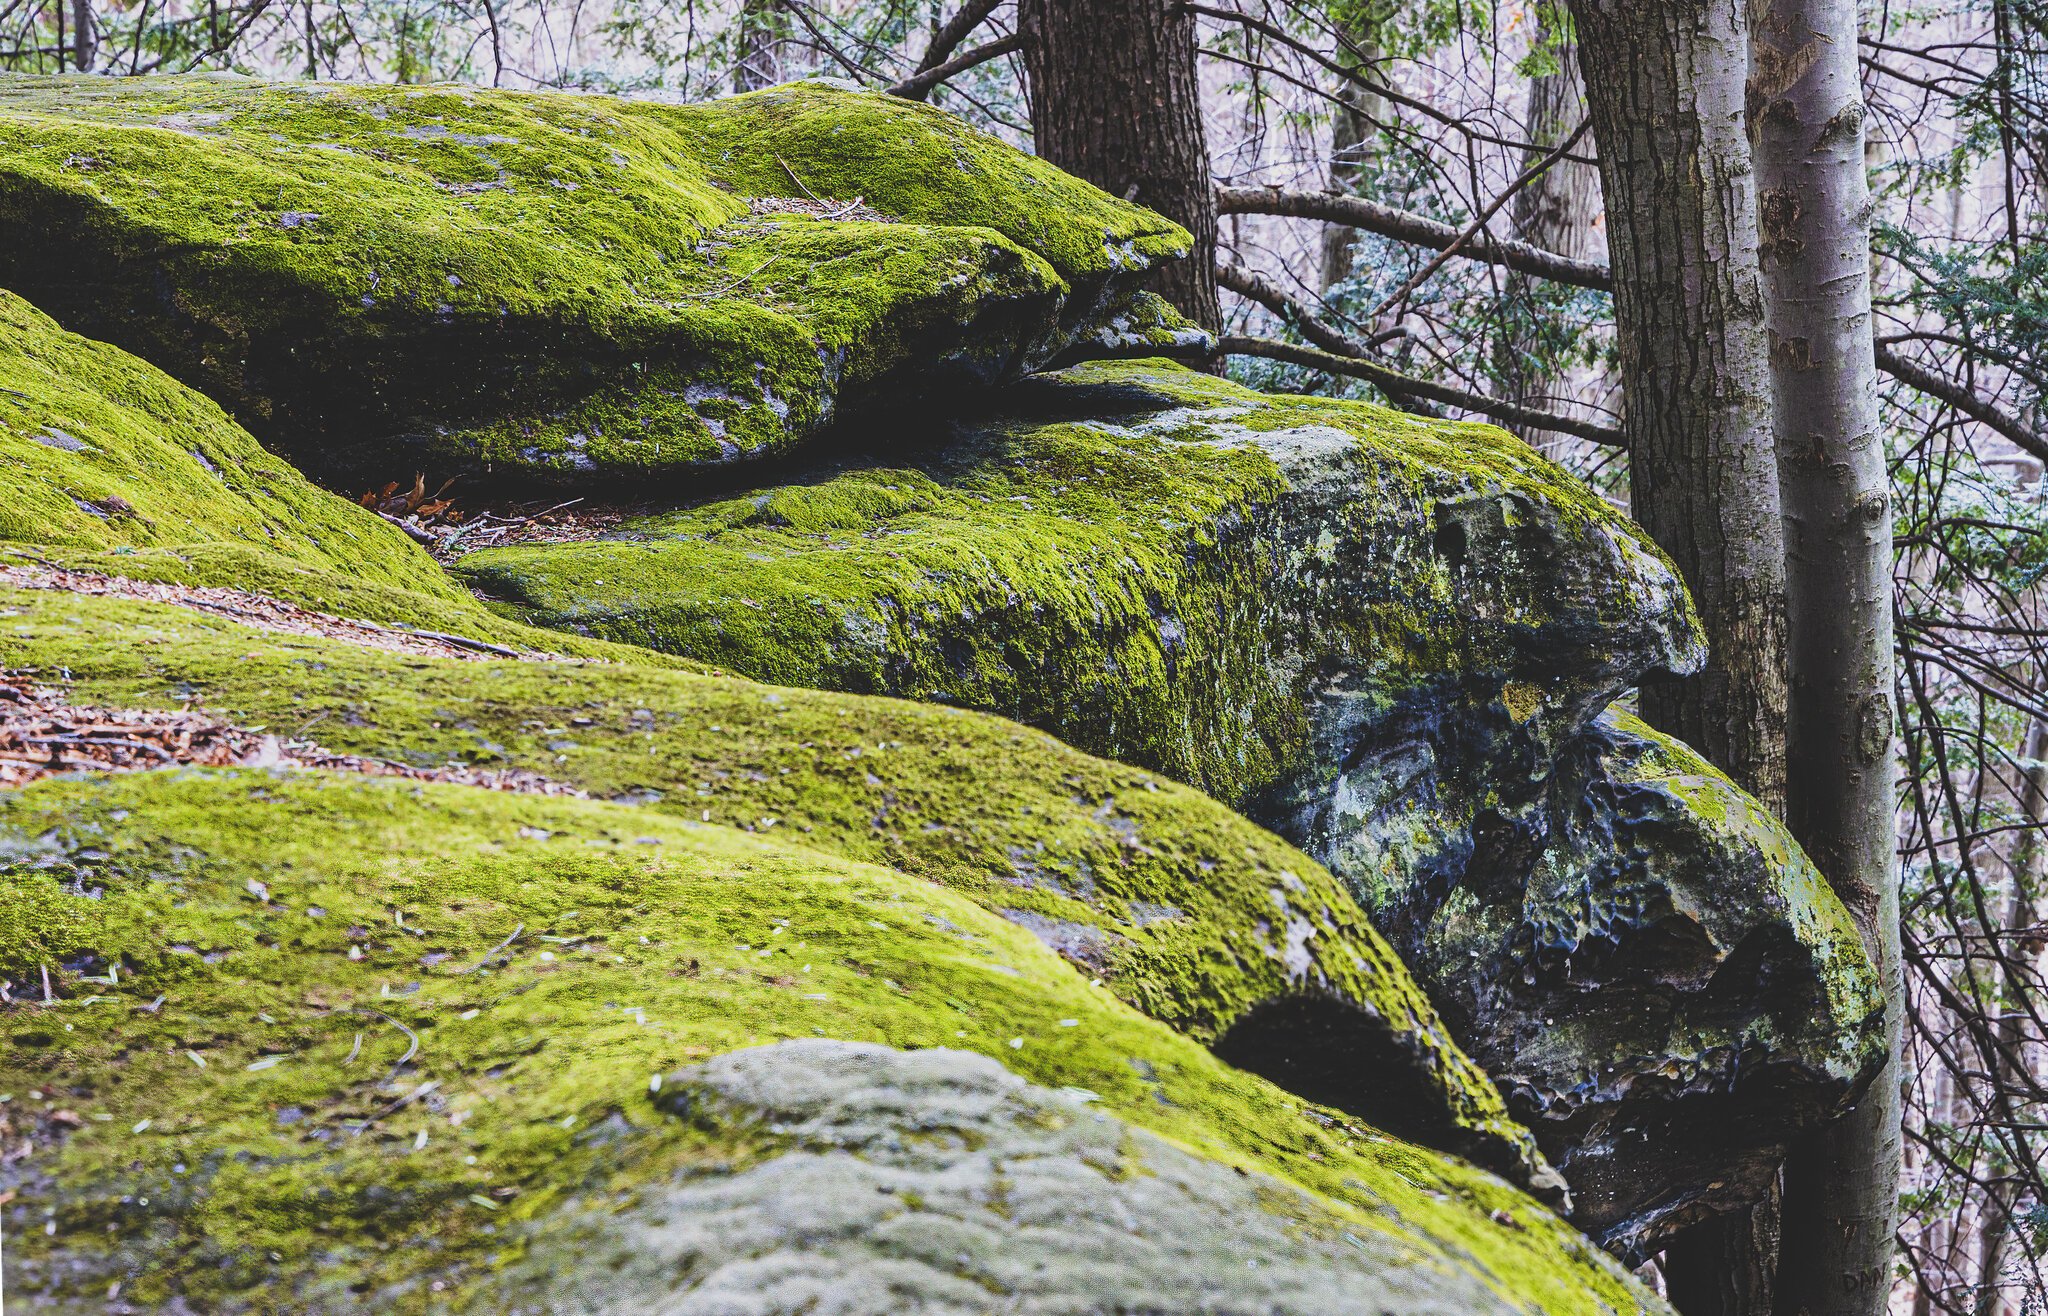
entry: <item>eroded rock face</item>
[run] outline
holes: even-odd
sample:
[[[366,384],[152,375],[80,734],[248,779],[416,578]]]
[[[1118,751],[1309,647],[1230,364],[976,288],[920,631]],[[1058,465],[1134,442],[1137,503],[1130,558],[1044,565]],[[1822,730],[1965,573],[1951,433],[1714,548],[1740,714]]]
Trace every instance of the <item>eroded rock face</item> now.
[[[1004,380],[1072,349],[1123,350],[1201,336],[1134,285],[1145,268],[1186,252],[1186,233],[924,105],[824,84],[793,84],[705,105],[670,106],[597,97],[188,77],[122,83],[79,77],[10,79],[0,93],[0,279],[71,328],[124,346],[225,404],[276,449],[330,473],[425,462],[571,481],[670,475],[781,450],[872,399]]]
[[[1018,716],[1099,753],[1159,767],[1236,805],[1326,862],[1387,932],[1583,1193],[1577,1219],[1631,1255],[1666,1229],[1759,1191],[1762,1168],[1854,1091],[1873,1061],[1873,977],[1841,909],[1786,837],[1722,777],[1641,729],[1594,721],[1642,673],[1694,664],[1699,631],[1678,576],[1638,529],[1500,430],[1418,420],[1355,404],[1264,397],[1160,363],[1086,365],[1020,389],[1007,414],[954,426],[909,466],[898,446],[748,497],[627,522],[605,541],[481,551],[457,570],[541,624],[708,659],[768,679],[958,702]],[[1340,1022],[1302,1001],[1262,1005],[1218,1041],[1221,1053],[1331,1101],[1364,1070]]]
[[[503,1312],[509,1283],[526,1310],[605,1311],[595,1288],[617,1280],[619,1310],[714,1310],[758,1279],[766,1312],[830,1290],[862,1310],[946,1310],[964,1276],[990,1281],[981,1298],[1081,1302],[1114,1269],[1130,1293],[1213,1277],[1220,1295],[1305,1304],[1369,1274],[1383,1310],[1596,1313],[1659,1310],[1617,1266],[1530,1199],[1468,1165],[1388,1139],[1225,1065],[1193,1041],[1126,1008],[1018,928],[954,890],[890,869],[637,806],[322,771],[174,768],[41,782],[0,795],[0,979],[39,987],[0,1002],[12,1043],[0,1055],[0,1088],[17,1095],[3,1134],[10,1300],[52,1311]],[[1197,1269],[1193,1220],[1257,1246],[1218,1252]],[[921,1306],[876,1305],[892,1273]],[[661,1266],[696,1253],[710,1263],[691,1273]],[[608,1271],[622,1243],[638,1260]]]
[[[1526,876],[1477,864],[1440,899],[1421,887],[1388,898],[1378,911],[1450,1019],[1574,1186],[1575,1219],[1610,1248],[1639,1260],[1662,1235],[1716,1212],[1758,1200],[1796,1136],[1830,1117],[1873,1076],[1883,1057],[1880,987],[1847,914],[1782,825],[1695,753],[1630,716],[1610,711],[1573,741],[1556,766],[1545,823],[1549,841]]]
[[[1445,1268],[1407,1252],[1397,1235],[1359,1227],[1293,1184],[1196,1155],[1106,1113],[1086,1094],[1035,1087],[980,1054],[943,1049],[911,1053],[844,1042],[797,1040],[733,1053],[670,1076],[660,1103],[676,1114],[740,1130],[768,1144],[754,1163],[736,1171],[678,1176],[619,1211],[604,1197],[568,1205],[499,1288],[506,1312],[644,1313],[980,1313],[996,1293],[1017,1309],[1079,1313],[1202,1312],[1313,1316],[1510,1312],[1522,1309],[1465,1267]]]

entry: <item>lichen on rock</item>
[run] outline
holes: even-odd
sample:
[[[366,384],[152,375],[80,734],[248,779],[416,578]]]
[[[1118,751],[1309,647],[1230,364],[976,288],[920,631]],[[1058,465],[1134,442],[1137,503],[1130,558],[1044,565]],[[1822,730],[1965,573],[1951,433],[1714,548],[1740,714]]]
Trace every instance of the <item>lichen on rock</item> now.
[[[1542,855],[1521,881],[1478,867],[1434,909],[1382,912],[1461,1038],[1478,1054],[1574,1186],[1579,1223],[1625,1257],[1643,1257],[1675,1229],[1761,1199],[1798,1136],[1832,1117],[1870,1081],[1883,1060],[1881,987],[1848,913],[1781,823],[1696,753],[1625,713],[1611,709],[1573,743],[1556,770]]]

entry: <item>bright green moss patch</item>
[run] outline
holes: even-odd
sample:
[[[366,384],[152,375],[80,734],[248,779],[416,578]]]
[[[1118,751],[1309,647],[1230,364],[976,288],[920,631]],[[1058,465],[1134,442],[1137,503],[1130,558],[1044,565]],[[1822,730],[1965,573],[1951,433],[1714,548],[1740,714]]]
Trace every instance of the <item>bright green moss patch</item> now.
[[[83,78],[12,79],[0,92],[0,279],[72,327],[116,342],[216,398],[274,447],[328,470],[379,470],[398,455],[561,479],[638,477],[758,454],[808,436],[845,406],[904,389],[994,379],[1062,349],[1143,267],[1184,250],[1186,234],[924,106],[816,85],[695,107],[664,107],[583,96],[330,84],[265,84],[215,76],[115,81]],[[869,223],[833,207],[748,222],[748,197],[795,197],[846,184],[906,223]]]
[[[636,667],[427,660],[272,633],[179,609],[114,600],[11,590],[0,648],[6,666],[68,676],[71,702],[116,707],[194,706],[231,721],[317,737],[325,747],[428,767],[452,761],[529,769],[604,797],[645,801],[647,813],[749,828],[937,881],[1046,935],[1130,1004],[1203,1042],[1215,1041],[1259,1004],[1304,995],[1338,1002],[1374,1020],[1387,1057],[1350,1100],[1512,1174],[1531,1167],[1529,1135],[1509,1122],[1493,1085],[1459,1052],[1393,954],[1325,869],[1212,801],[1150,774],[1077,753],[1039,733],[985,716],[894,701],[768,688],[747,681]]]
[[[1298,791],[1349,755],[1349,745],[1318,743],[1325,699],[1338,698],[1353,735],[1361,708],[1446,719],[1464,702],[1512,736],[1548,744],[1651,666],[1683,667],[1696,657],[1697,621],[1674,570],[1637,529],[1554,465],[1495,428],[1418,420],[1364,404],[1267,397],[1161,361],[1092,364],[1018,385],[994,418],[954,423],[916,447],[894,430],[870,452],[782,487],[628,522],[597,542],[491,548],[462,559],[457,573],[536,624],[686,655],[766,680],[961,704],[1020,718],[1092,751],[1157,768],[1237,805]]]
[[[626,113],[656,120],[686,139],[711,180],[743,196],[802,195],[802,188],[819,196],[864,199],[879,210],[919,224],[987,227],[1051,262],[1065,281],[1099,290],[1115,273],[1137,270],[1186,255],[1192,242],[1186,231],[1155,213],[1118,201],[1035,156],[1016,151],[931,105],[858,92],[822,82],[799,82],[694,106],[627,105]]]
[[[94,551],[214,544],[250,545],[283,562],[314,571],[342,572],[362,584],[416,592],[444,601],[467,600],[418,546],[375,515],[313,486],[292,467],[268,453],[212,403],[120,349],[68,334],[22,300],[0,290],[0,486],[0,541]]]
[[[1554,1313],[1640,1310],[1649,1303],[1618,1269],[1531,1202],[1487,1177],[1307,1109],[1113,1001],[1020,931],[957,894],[887,870],[627,807],[348,778],[182,770],[35,786],[0,798],[0,974],[18,985],[0,1077],[15,1130],[36,1129],[37,1153],[5,1162],[11,1219],[52,1222],[10,1231],[13,1290],[99,1300],[116,1279],[131,1303],[185,1301],[210,1310],[421,1310],[460,1304],[473,1283],[517,1258],[519,1229],[580,1189],[627,1193],[682,1166],[744,1163],[770,1149],[736,1129],[665,1118],[650,1079],[699,1057],[784,1038],[813,1036],[982,1051],[1041,1085],[1084,1087],[1116,1114],[1224,1161],[1270,1171],[1323,1195],[1353,1226],[1403,1238],[1429,1263],[1475,1272],[1513,1310]],[[55,1003],[22,1002],[18,986],[49,968]]]

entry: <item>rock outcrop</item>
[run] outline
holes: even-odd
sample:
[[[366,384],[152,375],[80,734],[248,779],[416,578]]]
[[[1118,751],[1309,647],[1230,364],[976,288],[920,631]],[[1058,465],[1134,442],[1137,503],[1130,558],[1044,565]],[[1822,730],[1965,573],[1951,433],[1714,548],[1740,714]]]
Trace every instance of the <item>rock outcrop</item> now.
[[[1017,927],[937,884],[816,850],[628,805],[322,771],[173,769],[38,783],[0,795],[0,978],[11,984],[0,1086],[10,1093],[0,1185],[8,1194],[10,1297],[54,1311],[504,1311],[507,1282],[536,1310],[576,1310],[603,1252],[589,1239],[647,1237],[649,1250],[626,1276],[649,1305],[710,1311],[739,1264],[774,1265],[785,1287],[760,1293],[764,1311],[797,1311],[806,1290],[852,1273],[855,1254],[907,1263],[955,1218],[952,1277],[1006,1277],[1052,1243],[1019,1219],[1015,1241],[965,1233],[1000,1210],[908,1182],[887,1211],[863,1210],[819,1182],[809,1208],[842,1219],[840,1247],[802,1248],[800,1218],[719,1230],[718,1266],[657,1270],[661,1249],[687,1250],[682,1210],[768,1191],[827,1156],[853,1176],[923,1163],[969,1198],[977,1165],[952,1138],[974,1132],[958,1107],[900,1112],[895,1152],[871,1144],[824,1153],[831,1117],[889,1119],[877,1076],[810,1048],[748,1049],[815,1036],[934,1054],[910,1072],[958,1073],[1003,1103],[983,1123],[1005,1180],[1030,1176],[1027,1125],[1049,1155],[1096,1159],[1096,1179],[1065,1182],[1072,1245],[1156,1192],[1254,1211],[1236,1237],[1270,1241],[1322,1232],[1268,1254],[1277,1288],[1235,1290],[1278,1299],[1377,1271],[1374,1295],[1395,1311],[1607,1312],[1653,1306],[1616,1265],[1500,1180],[1298,1102],[1119,1003]],[[911,1289],[842,1291],[854,1313],[948,1309],[929,1269],[905,1275]],[[1115,1309],[1069,1273],[1017,1284],[1081,1312]],[[695,1093],[741,1098],[749,1075],[778,1089],[765,1122],[732,1117]],[[1161,1268],[1161,1238],[1140,1226],[1124,1251],[1136,1280]],[[962,1050],[998,1058],[1040,1091],[1015,1086],[990,1063],[944,1058]],[[738,1052],[722,1063],[669,1087],[679,1065]],[[540,1283],[522,1260],[562,1272],[561,1287]],[[1167,1178],[1147,1189],[1120,1180],[1143,1170]]]
[[[715,661],[764,679],[954,702],[1019,717],[1099,754],[1159,768],[1245,810],[1328,863],[1385,929],[1581,1193],[1578,1220],[1629,1256],[1697,1214],[1755,1197],[1788,1143],[1857,1091],[1877,1060],[1875,980],[1836,903],[1781,829],[1703,763],[1649,783],[1598,715],[1646,670],[1683,670],[1697,660],[1697,624],[1676,573],[1640,531],[1504,432],[1418,420],[1353,403],[1269,398],[1159,362],[1088,364],[1014,388],[1006,412],[941,427],[909,463],[894,432],[769,491],[626,521],[600,541],[485,550],[459,562],[457,572],[535,623]],[[1224,1038],[1225,1056],[1266,1057],[1265,1043]],[[1292,1065],[1341,1053],[1291,1042]],[[1655,794],[1656,822],[1633,816]]]
[[[0,346],[0,456],[23,490],[0,563],[9,737],[46,719],[68,727],[43,781],[0,794],[0,1013],[10,1030],[0,1087],[17,1094],[4,1132],[11,1291],[53,1310],[481,1310],[575,1308],[592,1231],[678,1247],[671,1207],[721,1190],[814,1164],[820,1142],[786,1143],[744,1119],[708,1125],[652,1080],[688,1060],[822,1034],[858,1045],[980,1052],[1031,1082],[957,1055],[941,1068],[1050,1139],[1043,1117],[1076,1112],[1045,1168],[1121,1148],[1059,1197],[1074,1233],[989,1241],[950,1280],[926,1271],[934,1311],[962,1273],[1108,1311],[1086,1270],[1021,1279],[1018,1270],[1056,1246],[1072,1263],[1091,1222],[1170,1201],[1179,1212],[1096,1254],[1129,1277],[1308,1311],[1359,1284],[1392,1311],[1637,1311],[1655,1302],[1538,1204],[1485,1172],[1388,1137],[1392,1131],[1453,1149],[1543,1188],[1544,1167],[1391,953],[1321,867],[1212,802],[1151,772],[1092,759],[1025,728],[961,710],[756,685],[619,646],[528,629],[435,593],[435,565],[386,522],[308,485],[181,386],[9,304],[19,335]],[[1335,1108],[1305,1103],[1203,1048],[1288,1002],[1311,1007],[1353,1067]],[[774,1264],[795,1291],[844,1279],[852,1252],[903,1262],[902,1241],[966,1205],[854,1216],[844,1251],[782,1256],[721,1229],[733,1265]],[[1194,1268],[1185,1217],[1226,1208],[1268,1272]],[[427,607],[447,633],[348,623],[303,605]],[[706,1303],[740,1270],[708,1269],[697,1279],[636,1274],[637,1294]],[[184,765],[197,741],[256,745],[241,770]],[[135,516],[41,519],[75,494],[132,506]],[[64,772],[102,741],[145,773]],[[909,1311],[899,1291],[838,1288],[856,1311]],[[176,503],[148,497],[196,449],[207,458]],[[335,578],[355,553],[388,566],[374,586]],[[806,1062],[816,1091],[838,1081],[813,1052],[768,1049]]]
[[[922,104],[812,82],[694,106],[471,89],[257,83],[213,76],[114,84],[95,78],[11,79],[0,91],[0,280],[69,327],[129,348],[227,406],[278,451],[328,473],[423,461],[559,480],[639,480],[776,452],[870,402],[1010,378],[1085,341],[1113,351],[1201,337],[1135,285],[1146,268],[1187,251],[1186,233]]]
[[[953,1310],[977,1293],[1083,1311],[1180,1300],[1221,1310],[1626,1312],[1658,1304],[1533,1197],[1563,1201],[1539,1142],[1579,1186],[1578,1220],[1620,1254],[1752,1192],[1774,1153],[1868,1077],[1875,984],[1837,905],[1780,830],[1684,749],[1605,709],[1644,672],[1695,663],[1699,626],[1672,566],[1627,519],[1503,432],[1319,399],[1266,397],[1161,361],[1063,363],[1201,344],[1138,280],[1188,235],[923,106],[812,83],[692,107],[456,89],[73,78],[0,84],[0,288],[0,549],[0,743],[0,960],[1,1084],[0,1177],[13,1272],[49,1310],[710,1310],[745,1286],[769,1309]],[[395,527],[303,478],[419,464],[645,501],[601,539],[486,549],[449,572]]]
[[[1549,837],[1532,871],[1503,880],[1478,867],[1433,905],[1389,903],[1382,912],[1458,1035],[1496,1078],[1574,1187],[1576,1221],[1618,1253],[1640,1258],[1668,1231],[1761,1197],[1777,1171],[1783,1149],[1871,1079],[1881,1054],[1874,1039],[1882,1000],[1860,939],[1838,900],[1780,823],[1692,751],[1625,714],[1610,711],[1571,743],[1556,768],[1544,825]]]

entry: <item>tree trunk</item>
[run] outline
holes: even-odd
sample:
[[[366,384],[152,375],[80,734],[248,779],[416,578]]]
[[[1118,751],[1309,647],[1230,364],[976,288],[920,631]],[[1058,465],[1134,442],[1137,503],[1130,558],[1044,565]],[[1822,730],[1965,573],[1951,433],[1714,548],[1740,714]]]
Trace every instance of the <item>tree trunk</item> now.
[[[1338,87],[1332,115],[1330,187],[1335,191],[1355,194],[1372,170],[1379,152],[1379,120],[1386,114],[1384,99],[1348,81]],[[1350,276],[1357,244],[1357,230],[1347,225],[1325,224],[1322,234],[1319,290],[1325,292]],[[1378,55],[1377,32],[1350,31],[1346,34],[1366,59],[1357,59],[1346,52],[1342,62],[1373,77],[1370,59]]]
[[[91,0],[71,0],[73,20],[72,40],[74,65],[79,72],[91,72],[95,66],[98,42],[98,27]]]
[[[1557,162],[1516,195],[1513,212],[1515,238],[1541,249],[1579,260],[1606,262],[1608,252],[1596,223],[1603,210],[1598,168],[1566,160]],[[1523,166],[1532,165],[1576,129],[1588,111],[1574,47],[1565,45],[1555,51],[1558,70],[1530,78],[1525,131],[1531,146]],[[1503,344],[1506,357],[1504,373],[1513,399],[1523,406],[1548,411],[1569,411],[1560,399],[1568,392],[1569,381],[1531,361],[1538,347],[1527,332]],[[1540,313],[1532,303],[1533,280],[1511,271],[1505,283],[1510,306],[1528,306],[1532,320]],[[1553,44],[1553,34],[1541,8],[1532,47],[1540,52]],[[1520,438],[1540,448],[1558,436],[1526,428],[1518,430]]]
[[[2044,847],[2041,829],[2048,816],[2048,723],[2038,720],[2031,722],[2021,755],[2026,759],[2019,804],[2028,829],[2020,833],[2012,859],[2013,885],[1999,927],[2010,930],[2037,926],[2036,904],[2048,871],[2048,847]],[[1979,1229],[1979,1268],[1972,1316],[1999,1316],[2003,1274],[2009,1259],[2013,1217],[2021,1184],[2015,1173],[1998,1176],[1989,1190]],[[2022,1090],[2027,1080],[2022,1068],[2026,1037],[2025,982],[2003,982],[2005,997],[1994,1027],[1999,1046],[1997,1084],[2011,1091]],[[2029,936],[2007,953],[2026,962],[2039,957],[2039,941]]]
[[[1196,243],[1188,260],[1169,263],[1154,272],[1149,284],[1191,319],[1214,332],[1222,328],[1214,271],[1217,219],[1196,71],[1196,16],[1166,0],[1021,0],[1019,8],[1036,151],[1050,162],[1117,195],[1158,211],[1191,231]]]
[[[738,16],[733,84],[736,94],[772,86],[781,80],[779,47],[786,34],[786,19],[774,0],[743,0]]]
[[[1886,1309],[1891,1281],[1901,1149],[1900,1042],[1903,1012],[1895,836],[1891,514],[1886,449],[1880,426],[1871,333],[1870,220],[1858,62],[1859,16],[1855,0],[1770,0],[1753,34],[1750,116],[1756,143],[1764,276],[1786,542],[1789,654],[1793,677],[1788,728],[1787,820],[1792,832],[1846,905],[1885,984],[1889,1064],[1854,1110],[1816,1135],[1788,1161],[1784,1243],[1776,1309],[1791,1316],[1877,1316]]]
[[[1775,811],[1782,807],[1784,784],[1784,571],[1750,147],[1742,127],[1747,56],[1742,0],[1571,0],[1580,60],[1597,142],[1614,273],[1616,330],[1626,401],[1633,515],[1674,559],[1693,590],[1713,651],[1697,677],[1645,679],[1640,701],[1646,720],[1692,744]]]

